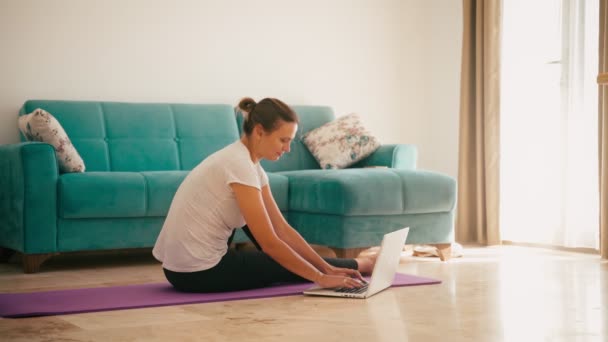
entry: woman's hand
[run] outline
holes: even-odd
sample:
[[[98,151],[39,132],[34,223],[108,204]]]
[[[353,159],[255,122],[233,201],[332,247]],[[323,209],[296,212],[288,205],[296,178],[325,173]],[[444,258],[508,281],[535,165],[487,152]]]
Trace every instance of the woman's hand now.
[[[353,278],[349,276],[339,275],[333,275],[323,274],[315,281],[319,286],[325,288],[358,288],[364,285],[360,280]]]
[[[356,270],[348,268],[341,268],[329,265],[324,271],[325,274],[332,275],[339,275],[346,276],[364,281],[364,279],[358,270]]]

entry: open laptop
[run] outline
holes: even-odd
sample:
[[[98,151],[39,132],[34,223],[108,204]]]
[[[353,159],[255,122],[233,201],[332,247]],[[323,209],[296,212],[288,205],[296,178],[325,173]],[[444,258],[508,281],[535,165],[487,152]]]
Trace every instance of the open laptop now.
[[[350,288],[343,288],[327,289],[316,286],[303,292],[306,295],[329,296],[337,297],[360,298],[367,298],[391,286],[398,267],[400,256],[409,231],[409,227],[407,227],[384,235],[371,279],[367,284],[360,288],[348,289]]]

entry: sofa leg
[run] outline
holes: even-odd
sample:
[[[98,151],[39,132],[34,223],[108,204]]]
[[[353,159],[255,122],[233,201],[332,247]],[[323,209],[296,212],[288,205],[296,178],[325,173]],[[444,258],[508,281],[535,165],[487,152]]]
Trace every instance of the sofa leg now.
[[[356,248],[352,248],[344,249],[340,248],[330,247],[335,253],[337,258],[354,258],[358,256],[361,252],[369,248],[370,247]]]
[[[451,249],[451,243],[445,243],[443,244],[430,244],[433,246],[437,248],[438,255],[441,261],[448,261],[451,257],[452,252]]]
[[[42,254],[22,254],[22,264],[24,273],[37,273],[40,269],[41,265],[47,260],[57,253],[46,253]]]

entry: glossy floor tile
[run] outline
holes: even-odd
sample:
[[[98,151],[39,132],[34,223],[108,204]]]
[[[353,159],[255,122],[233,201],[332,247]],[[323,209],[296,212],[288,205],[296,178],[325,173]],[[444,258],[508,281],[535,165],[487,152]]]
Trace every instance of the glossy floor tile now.
[[[215,303],[163,307],[21,319],[0,319],[0,340],[13,341],[287,341],[565,341],[608,341],[608,262],[594,255],[512,246],[481,248],[465,248],[463,257],[442,263],[436,258],[415,258],[405,252],[401,258],[400,272],[441,279],[443,284],[410,287],[392,288],[366,300],[297,296]],[[156,282],[164,281],[160,267],[146,251],[128,253],[81,255],[60,255],[43,266],[41,273],[24,275],[16,262],[0,264],[0,292],[19,292]]]

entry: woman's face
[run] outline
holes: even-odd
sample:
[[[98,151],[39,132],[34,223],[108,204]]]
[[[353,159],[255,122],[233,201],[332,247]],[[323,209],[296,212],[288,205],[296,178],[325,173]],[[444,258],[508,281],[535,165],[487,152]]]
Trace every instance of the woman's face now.
[[[269,133],[263,130],[261,126],[256,127],[253,133],[258,135],[259,142],[257,146],[257,153],[259,157],[269,160],[276,161],[285,153],[290,151],[290,145],[296,134],[298,126],[296,123],[280,120],[276,129]]]

